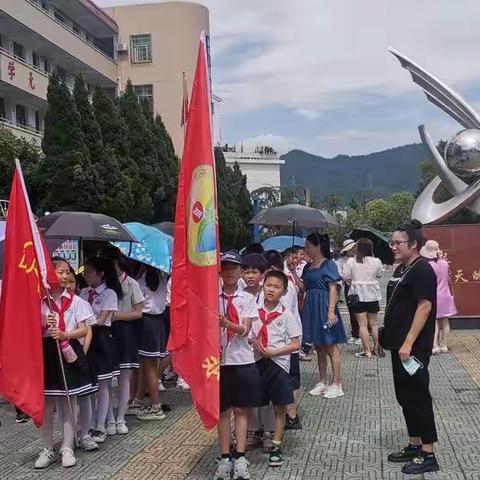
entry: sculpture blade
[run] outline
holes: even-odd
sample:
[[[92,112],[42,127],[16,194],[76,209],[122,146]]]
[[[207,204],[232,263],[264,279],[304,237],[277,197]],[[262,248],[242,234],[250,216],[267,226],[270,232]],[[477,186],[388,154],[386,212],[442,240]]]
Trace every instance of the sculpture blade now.
[[[426,95],[428,100],[444,111],[448,114],[465,128],[475,128],[480,129],[480,117],[473,108],[469,106],[463,98],[437,78],[429,73],[417,64],[393,48],[389,48],[389,51],[399,60],[402,67],[409,71],[414,82],[421,87]]]

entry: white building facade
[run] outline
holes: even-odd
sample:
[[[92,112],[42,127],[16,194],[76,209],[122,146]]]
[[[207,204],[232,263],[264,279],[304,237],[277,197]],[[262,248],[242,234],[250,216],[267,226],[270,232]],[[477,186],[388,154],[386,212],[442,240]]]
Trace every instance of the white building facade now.
[[[259,153],[261,152],[249,153],[231,151],[224,149],[223,153],[228,166],[232,168],[236,162],[239,166],[241,171],[247,178],[247,188],[251,193],[260,188],[269,187],[281,187],[280,167],[286,162],[281,159],[277,153]]]

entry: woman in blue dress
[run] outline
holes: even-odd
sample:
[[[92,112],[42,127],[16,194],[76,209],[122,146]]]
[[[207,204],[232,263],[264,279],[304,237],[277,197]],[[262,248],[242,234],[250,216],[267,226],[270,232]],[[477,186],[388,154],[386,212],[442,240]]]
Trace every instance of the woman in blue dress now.
[[[317,353],[320,381],[309,393],[314,396],[322,395],[326,398],[336,398],[344,395],[341,382],[341,351],[339,344],[346,343],[346,336],[343,324],[337,305],[337,284],[341,279],[337,266],[331,259],[330,248],[330,243],[328,235],[321,235],[317,233],[312,233],[306,238],[305,249],[307,255],[312,261],[305,269],[302,276],[302,289],[305,293],[304,307],[302,312],[303,334],[303,342],[308,343],[313,343]],[[328,385],[327,369],[328,357],[330,358],[333,373],[332,384]]]

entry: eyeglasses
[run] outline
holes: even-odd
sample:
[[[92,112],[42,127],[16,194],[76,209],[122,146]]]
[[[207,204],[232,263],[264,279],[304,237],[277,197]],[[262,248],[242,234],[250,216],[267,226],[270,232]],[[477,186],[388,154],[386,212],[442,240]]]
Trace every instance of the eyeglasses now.
[[[390,241],[389,244],[390,248],[397,247],[403,244],[408,243],[408,239],[407,241],[402,241],[396,240],[398,241]]]

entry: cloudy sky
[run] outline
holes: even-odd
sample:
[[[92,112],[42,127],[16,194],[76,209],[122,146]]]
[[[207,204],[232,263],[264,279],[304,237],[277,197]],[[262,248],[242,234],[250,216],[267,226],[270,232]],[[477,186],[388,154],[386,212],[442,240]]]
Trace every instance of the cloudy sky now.
[[[211,23],[213,83],[215,93],[224,99],[219,111],[223,143],[271,144],[283,152],[295,147],[328,157],[340,153],[361,154],[418,141],[417,125],[425,123],[433,138],[449,138],[461,127],[425,99],[419,88],[413,84],[408,74],[387,50],[390,45],[405,54],[458,91],[473,105],[480,107],[480,65],[478,53],[480,45],[480,1],[476,0],[235,0],[199,0],[210,9]],[[149,2],[145,0],[95,0],[101,6]]]

